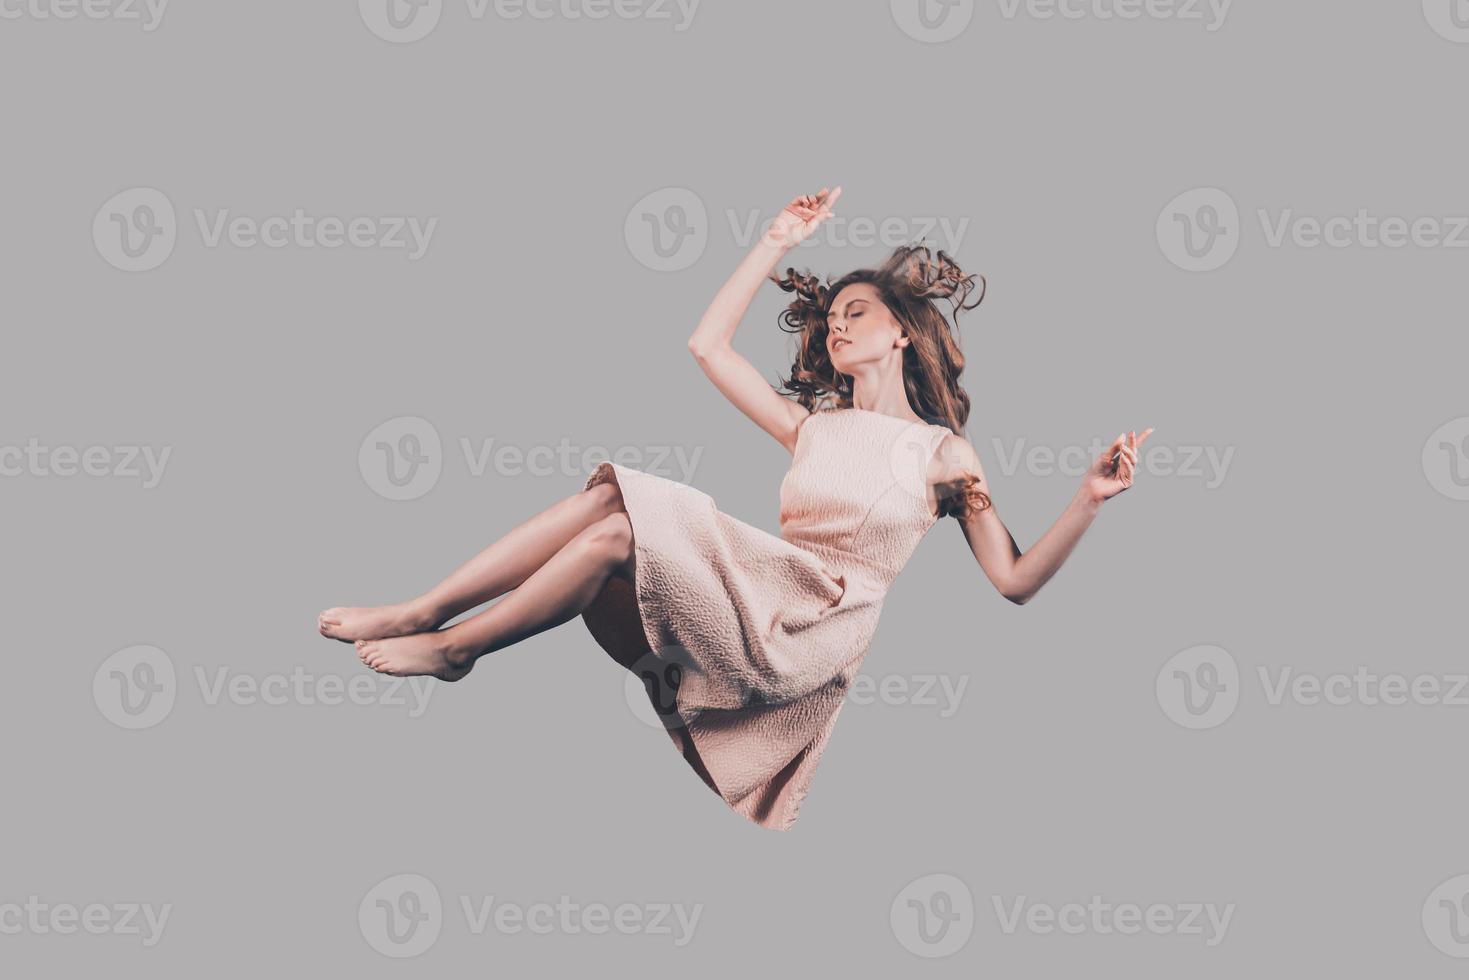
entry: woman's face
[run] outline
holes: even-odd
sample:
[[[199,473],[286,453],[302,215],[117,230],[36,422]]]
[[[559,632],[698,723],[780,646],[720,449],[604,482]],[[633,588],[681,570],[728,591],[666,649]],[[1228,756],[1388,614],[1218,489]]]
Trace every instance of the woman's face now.
[[[878,290],[869,283],[854,283],[842,289],[832,302],[827,317],[826,345],[830,359],[839,372],[850,374],[852,365],[888,356],[894,348],[894,341],[902,336],[902,328],[882,301]]]

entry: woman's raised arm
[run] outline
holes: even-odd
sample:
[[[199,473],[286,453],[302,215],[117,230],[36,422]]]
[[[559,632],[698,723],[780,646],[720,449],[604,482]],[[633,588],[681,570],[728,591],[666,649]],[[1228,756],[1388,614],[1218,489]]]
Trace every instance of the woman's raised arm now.
[[[743,413],[793,453],[797,429],[807,411],[803,406],[781,395],[749,361],[732,349],[732,338],[757,290],[788,250],[806,239],[825,218],[832,216],[831,206],[841,194],[840,186],[834,192],[824,188],[819,194],[797,197],[777,215],[714,298],[688,342],[689,349],[717,389]]]

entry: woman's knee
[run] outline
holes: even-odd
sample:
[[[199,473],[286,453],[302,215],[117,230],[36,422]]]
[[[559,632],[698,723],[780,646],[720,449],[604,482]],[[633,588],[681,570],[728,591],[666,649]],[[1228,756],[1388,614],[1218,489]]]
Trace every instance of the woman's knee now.
[[[625,512],[621,491],[616,482],[610,480],[585,489],[582,493],[599,512],[609,515]]]
[[[625,512],[617,511],[590,524],[577,538],[581,546],[613,566],[621,565],[631,559],[634,552],[634,536],[630,520]]]

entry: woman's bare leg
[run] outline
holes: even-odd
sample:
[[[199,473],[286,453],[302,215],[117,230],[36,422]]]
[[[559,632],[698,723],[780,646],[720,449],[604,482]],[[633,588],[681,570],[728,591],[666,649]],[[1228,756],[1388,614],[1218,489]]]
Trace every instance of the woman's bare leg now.
[[[404,603],[378,607],[334,607],[319,614],[318,629],[323,635],[347,642],[411,634],[433,630],[460,613],[517,588],[584,529],[624,509],[617,483],[609,481],[569,496],[512,529],[427,592]]]
[[[363,662],[379,672],[401,676],[429,674],[451,682],[467,674],[478,657],[510,645],[572,619],[590,606],[609,578],[615,574],[631,577],[634,573],[635,549],[631,524],[625,512],[619,511],[587,526],[503,600],[471,618],[446,629],[388,638],[357,641],[356,646]]]

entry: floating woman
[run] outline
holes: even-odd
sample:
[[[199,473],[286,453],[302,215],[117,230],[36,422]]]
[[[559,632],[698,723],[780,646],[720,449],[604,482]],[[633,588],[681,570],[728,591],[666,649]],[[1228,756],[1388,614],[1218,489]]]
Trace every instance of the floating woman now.
[[[996,512],[979,458],[963,435],[971,401],[957,382],[965,364],[957,339],[958,314],[979,305],[985,289],[968,305],[975,283],[949,256],[920,245],[900,246],[879,269],[860,269],[826,285],[810,274],[771,275],[777,263],[833,213],[842,188],[796,197],[772,222],[715,297],[687,345],[717,390],[793,455],[779,490],[781,534],[774,536],[720,511],[712,497],[694,487],[612,462],[600,462],[580,490],[520,524],[419,597],[386,607],[326,609],[319,617],[319,633],[354,645],[363,664],[380,673],[460,680],[480,658],[581,615],[597,644],[645,682],[654,709],[691,768],[736,812],[762,827],[790,830],[877,625],[885,595],[924,535],[941,517],[954,516],[983,573],[1006,599],[1024,605],[1055,574],[1106,501],[1133,485],[1139,447],[1152,431],[1123,433],[1093,460],[1065,511],[1028,551],[1022,553]],[[754,295],[767,276],[796,297],[781,315],[783,328],[799,336],[791,375],[777,391],[730,343]],[[451,627],[448,620],[502,595],[505,599]],[[953,332],[935,303],[952,304]]]

